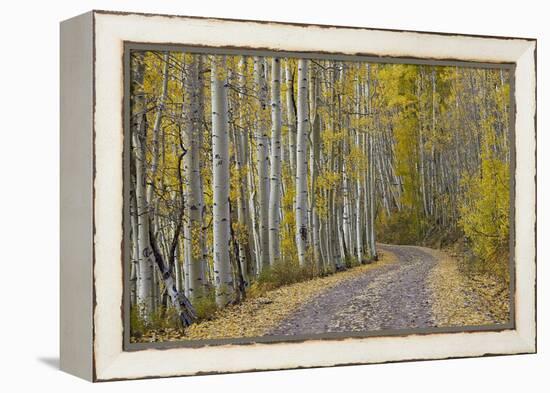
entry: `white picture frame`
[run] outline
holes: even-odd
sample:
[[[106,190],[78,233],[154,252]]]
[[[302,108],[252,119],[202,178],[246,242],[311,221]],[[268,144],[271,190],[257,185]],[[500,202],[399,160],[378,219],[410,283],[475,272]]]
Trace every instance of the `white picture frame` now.
[[[528,353],[536,351],[536,39],[491,37],[345,27],[277,23],[177,16],[92,11],[61,23],[61,360],[61,369],[91,381],[99,381],[328,366]],[[302,342],[258,343],[246,345],[230,344],[216,346],[155,348],[124,350],[122,238],[123,234],[123,213],[124,75],[123,64],[125,43],[156,44],[291,52],[373,56],[391,59],[415,59],[426,62],[444,60],[463,62],[503,63],[514,64],[515,119],[514,246],[515,273],[514,323],[512,328],[499,331],[475,331],[350,338],[331,340],[312,339]]]

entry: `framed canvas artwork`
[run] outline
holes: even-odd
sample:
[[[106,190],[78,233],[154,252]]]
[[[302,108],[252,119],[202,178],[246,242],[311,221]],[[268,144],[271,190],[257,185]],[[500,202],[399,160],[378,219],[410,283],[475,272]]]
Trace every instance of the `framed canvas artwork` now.
[[[536,40],[347,27],[94,11],[61,23],[61,369],[95,381],[496,355],[536,352],[536,100]]]

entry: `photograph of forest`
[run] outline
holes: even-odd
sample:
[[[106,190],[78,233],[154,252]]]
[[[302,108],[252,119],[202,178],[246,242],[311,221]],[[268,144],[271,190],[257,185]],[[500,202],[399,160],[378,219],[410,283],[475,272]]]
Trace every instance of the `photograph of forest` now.
[[[127,288],[129,307],[129,336],[132,343],[269,337],[276,338],[431,328],[503,326],[511,321],[510,213],[513,131],[510,119],[513,112],[510,85],[513,74],[508,67],[470,64],[443,65],[399,64],[355,58],[312,57],[308,58],[152,50],[131,50],[129,59],[127,155],[125,214]]]

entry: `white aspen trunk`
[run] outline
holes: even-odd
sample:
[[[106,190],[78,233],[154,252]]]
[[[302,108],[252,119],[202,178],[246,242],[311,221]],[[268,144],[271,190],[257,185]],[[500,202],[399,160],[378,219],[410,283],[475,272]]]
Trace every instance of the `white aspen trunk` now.
[[[337,270],[343,267],[343,260],[342,245],[340,240],[341,236],[341,226],[339,218],[340,212],[340,205],[339,200],[338,187],[333,187],[330,192],[330,226],[331,230],[330,235],[334,268]],[[341,113],[338,109],[339,105],[337,88],[338,78],[338,64],[331,60],[330,65],[332,69],[331,78],[330,112],[331,130],[335,133],[337,130]],[[331,141],[331,149],[330,168],[333,173],[340,173],[339,164],[339,159],[340,153],[338,141]]]
[[[395,193],[393,184],[395,183],[393,176],[388,164],[389,159],[391,159],[392,155],[387,146],[386,140],[386,136],[383,131],[383,127],[380,127],[381,133],[378,140],[377,158],[379,163],[381,183],[385,186],[385,198],[387,198],[386,207],[388,216],[391,215],[391,210],[394,205],[398,207],[398,202]]]
[[[335,190],[333,189],[329,191],[329,233],[330,251],[333,268],[338,269],[341,265],[341,250],[339,242],[339,236],[337,216],[337,212],[338,208],[335,199]]]
[[[244,122],[245,114],[244,104],[239,106],[239,114],[241,121],[241,130],[237,133],[238,165],[241,174],[245,172],[246,178],[241,179],[240,190],[240,197],[237,204],[238,218],[241,228],[246,228],[246,244],[240,241],[241,249],[239,255],[242,270],[246,281],[249,282],[248,273],[255,274],[255,263],[251,263],[256,259],[255,250],[255,246],[252,220],[249,209],[249,180],[251,177],[251,166],[249,162],[249,145],[248,141],[249,133],[247,126]],[[244,92],[246,88],[246,78],[245,74],[247,67],[247,59],[243,56],[240,60],[239,66],[240,70],[239,77],[239,84],[240,92],[239,97],[242,104],[246,99]]]
[[[319,218],[319,238],[321,257],[320,263],[321,265],[322,271],[326,271],[325,270],[327,266],[327,262],[330,258],[328,254],[328,250],[327,248],[328,242],[326,232],[327,234],[326,227],[326,221]]]
[[[149,226],[148,213],[145,188],[145,170],[144,166],[145,154],[141,141],[142,136],[134,134],[134,152],[136,163],[136,192],[138,223],[138,260],[139,270],[137,298],[137,303],[141,310],[142,317],[146,320],[150,317],[154,309],[153,294],[153,261],[151,257],[150,241],[149,236]],[[146,122],[143,115],[140,126],[141,133],[145,134]]]
[[[257,200],[257,194],[254,179],[254,175],[253,168],[251,167],[247,177],[248,187],[250,191],[249,200],[249,213],[250,219],[252,226],[252,232],[254,252],[254,263],[256,275],[261,272],[261,261],[260,259],[261,251],[259,231],[259,226],[257,218],[258,217]],[[250,149],[249,156],[249,162],[253,162],[253,157],[252,149]]]
[[[328,223],[328,230],[329,252],[331,264],[334,269],[340,266],[340,247],[338,241],[338,237],[336,215],[336,204],[334,200],[336,198],[334,197],[335,191],[331,189],[328,193],[328,208],[329,212]]]
[[[369,185],[370,197],[370,217],[371,221],[369,231],[370,229],[371,257],[377,259],[376,241],[375,234],[375,226],[376,204],[376,184],[374,168],[374,162],[372,142],[369,141],[370,152],[369,155],[370,181]],[[368,93],[367,97],[368,107],[369,113],[372,112],[371,107],[371,97],[370,93],[371,75],[370,66],[371,65],[367,64],[367,79]]]
[[[148,210],[147,206],[146,193],[145,150],[143,143],[146,139],[147,126],[145,102],[142,89],[145,71],[143,62],[144,58],[143,53],[136,54],[136,59],[135,86],[137,91],[132,91],[135,98],[133,110],[133,115],[136,119],[133,127],[132,146],[135,163],[135,180],[136,208],[137,214],[138,266],[139,276],[138,274],[136,301],[142,318],[148,320],[152,314],[154,306],[153,297],[153,261],[151,255],[149,236]]]
[[[179,274],[177,278],[180,284],[179,285],[179,291],[185,294],[185,284],[184,269],[184,265],[183,265],[185,260],[184,253],[183,240],[180,236],[180,239],[178,239],[178,249],[176,263],[180,264],[179,265]]]
[[[359,263],[361,263],[363,259],[363,232],[361,211],[362,205],[361,200],[363,191],[361,177],[357,175],[356,183],[355,216],[355,222],[356,230],[355,228],[356,242],[356,256]],[[361,117],[361,108],[362,96],[361,81],[359,76],[361,73],[362,66],[358,62],[357,69],[357,74],[355,94],[356,106],[355,108],[356,112],[356,121],[357,123],[355,133],[355,145],[360,148],[361,145],[361,135],[359,129],[359,124]]]
[[[230,184],[233,171],[236,171],[237,182],[234,191],[238,194],[234,196],[236,210],[230,197],[229,209],[230,207],[230,241],[229,245],[232,271],[235,291],[234,302],[240,302],[246,298],[246,290],[249,281],[247,271],[247,257],[245,249],[247,242],[241,224],[242,220],[239,219],[241,210],[241,185],[242,181],[240,177],[241,171],[241,152],[238,134],[239,125],[238,122],[240,108],[238,96],[232,95],[228,96],[229,130],[229,142],[232,152],[231,156],[234,166],[230,171]],[[228,86],[232,86],[233,89],[238,89],[237,82],[235,75],[237,69],[230,66],[228,69]]]
[[[382,194],[382,201],[388,215],[390,214],[390,207],[388,186],[389,181],[387,181],[384,175],[381,157],[380,140],[379,136],[376,136],[375,138],[373,150],[374,150],[374,159],[376,171],[380,180],[380,182],[378,182],[380,190]]]
[[[159,249],[158,244],[152,232],[150,223],[149,227],[151,242],[151,250],[160,274],[160,278],[163,282],[167,297],[164,306],[168,306],[169,301],[176,310],[183,327],[191,325],[197,318],[196,312],[186,296],[182,295],[177,289],[173,266],[175,259],[178,238],[181,228],[181,221],[178,222],[177,228],[174,232],[174,236],[170,247],[170,251],[166,259],[164,259]],[[179,220],[183,220],[183,215],[180,215]]]
[[[191,267],[191,233],[189,225],[185,225],[183,230],[184,244],[184,259],[183,257],[184,263],[184,292],[186,297],[190,298],[191,279],[190,273]]]
[[[157,104],[157,110],[152,136],[152,149],[151,172],[151,177],[149,182],[147,185],[147,202],[149,206],[150,214],[154,215],[154,211],[150,211],[153,204],[153,194],[155,178],[157,173],[159,154],[159,136],[165,104],[167,96],[168,77],[169,67],[169,53],[165,52],[163,56],[163,61],[164,65],[163,72],[163,77],[162,92]]]
[[[159,202],[153,196],[153,192],[156,186],[159,156],[159,138],[165,102],[167,93],[168,71],[168,53],[163,54],[163,61],[164,65],[163,70],[162,89],[161,94],[157,102],[157,109],[152,133],[151,158],[151,164],[150,168],[146,168],[149,172],[146,190],[146,197],[147,201],[148,215],[153,218],[153,229],[152,233],[158,233],[158,218],[156,214]],[[161,303],[161,290],[157,274],[153,265],[153,297],[154,311],[156,311]],[[145,157],[147,157],[148,146],[145,142],[146,150]]]
[[[338,95],[339,103],[339,124],[343,137],[340,145],[339,170],[341,167],[341,174],[343,201],[342,210],[342,240],[341,245],[345,259],[349,256],[351,249],[352,230],[351,219],[351,192],[348,174],[348,169],[345,160],[349,150],[349,116],[345,114],[344,101],[346,74],[347,74],[345,64],[341,63],[340,67],[339,80],[340,94]]]
[[[179,253],[180,249],[178,245],[175,251],[174,270],[175,280],[176,290],[178,293],[182,292],[181,270],[181,265],[179,259]]]
[[[213,181],[213,243],[214,265],[214,281],[216,292],[216,303],[218,307],[223,307],[233,300],[234,295],[233,278],[229,253],[230,233],[229,176],[229,148],[227,95],[228,85],[224,75],[226,62],[225,56],[217,56],[212,58],[211,67],[212,130]]]
[[[367,159],[367,168],[364,175],[365,191],[364,195],[365,217],[365,240],[366,248],[365,250],[367,259],[369,260],[373,257],[373,253],[370,234],[371,228],[371,222],[370,215],[371,211],[370,206],[371,202],[370,195],[371,197],[370,189],[371,185],[370,184],[369,170],[370,165],[369,150],[369,141],[370,139],[368,133],[371,130],[368,130],[364,137],[364,152]]]
[[[418,132],[419,158],[420,183],[423,204],[424,214],[426,217],[428,214],[428,208],[426,192],[425,177],[424,163],[425,159],[422,127],[422,123],[419,119]],[[420,105],[420,96],[421,94],[420,81],[417,81],[417,95],[418,105]]]
[[[423,117],[425,116],[420,116],[419,121],[419,142],[420,168],[420,172],[421,188],[424,207],[424,215],[427,216],[431,215],[431,196],[430,183],[426,180],[429,176],[430,168],[430,161],[426,163],[425,140],[423,133],[424,124]],[[423,74],[421,71],[418,84],[417,93],[418,104],[421,108],[420,111],[422,114],[422,99],[421,99],[423,87]]]
[[[273,57],[271,73],[272,74],[271,97],[272,126],[271,143],[271,161],[270,184],[269,211],[268,215],[269,233],[269,248],[270,264],[273,265],[280,257],[280,210],[281,188],[281,116],[280,78],[281,72],[280,63],[280,59]]]
[[[344,229],[343,210],[343,205],[338,207],[336,212],[337,228],[337,234],[338,242],[337,242],[340,252],[341,257],[340,262],[340,268],[345,268],[346,250],[344,236],[344,232],[343,227]]]
[[[312,236],[311,236],[313,252],[313,258],[320,272],[323,267],[323,258],[320,245],[320,226],[319,217],[317,212],[316,199],[316,185],[317,173],[319,169],[320,150],[321,140],[320,136],[321,120],[318,114],[318,110],[320,98],[320,87],[319,78],[318,70],[310,79],[310,93],[309,100],[311,105],[310,114],[311,133],[310,160],[310,180],[311,186],[309,198],[310,200],[310,221]]]
[[[355,224],[356,228],[355,232],[356,238],[356,256],[359,263],[361,263],[363,259],[363,231],[361,215],[361,211],[362,205],[361,203],[363,190],[362,189],[362,182],[360,176],[357,176],[356,185],[355,213]],[[357,130],[356,132],[356,145],[359,146],[361,141],[360,134]]]
[[[183,160],[183,173],[185,181],[186,208],[185,215],[186,219],[184,231],[184,246],[186,250],[188,285],[186,293],[191,301],[203,295],[203,276],[202,272],[203,256],[203,247],[204,237],[202,227],[202,195],[200,165],[200,153],[199,146],[201,138],[202,103],[203,97],[202,87],[199,80],[199,76],[202,66],[202,60],[200,56],[193,55],[182,76],[184,96],[183,116],[185,121],[182,138],[183,144],[186,151]]]
[[[232,156],[235,168],[238,178],[238,182],[235,188],[238,193],[236,200],[237,207],[234,211],[230,203],[230,246],[233,252],[234,261],[231,261],[233,269],[235,286],[236,291],[235,302],[240,301],[244,299],[247,285],[249,281],[248,277],[247,264],[248,255],[247,250],[247,239],[243,232],[245,229],[245,220],[244,215],[247,209],[242,205],[245,200],[242,194],[242,180],[240,176],[242,173],[242,148],[239,136],[240,135],[239,124],[235,121],[242,115],[239,101],[243,93],[239,93],[238,99],[228,100],[228,112],[235,114],[230,125],[230,143],[233,148],[233,152]],[[228,73],[228,83],[236,88],[235,70],[229,68]],[[235,225],[238,229],[238,232],[235,231]]]
[[[200,153],[203,149],[204,139],[204,134],[203,125],[205,118],[205,106],[204,102],[205,98],[204,94],[205,84],[203,70],[205,59],[205,55],[196,55],[198,64],[197,66],[198,70],[198,113],[196,117],[197,124],[196,135],[196,150]],[[202,292],[207,292],[209,284],[209,266],[207,261],[208,255],[208,247],[205,234],[201,233],[199,237],[199,247],[201,250],[201,260],[199,266],[199,272],[201,279],[201,284]],[[198,191],[200,210],[197,212],[198,216],[196,226],[201,232],[203,231],[205,208],[203,179],[200,171],[201,165],[199,153],[198,165]]]
[[[352,230],[351,227],[351,207],[350,188],[346,165],[343,162],[342,169],[343,185],[342,189],[344,206],[343,207],[343,214],[342,218],[343,224],[343,237],[345,245],[344,249],[350,252]]]
[[[249,246],[248,237],[241,233],[236,237],[238,252],[238,261],[244,282],[245,286],[249,283],[248,272]],[[237,198],[237,208],[236,210],[237,220],[239,224],[240,230],[247,230],[246,224],[247,202],[246,197],[244,193],[246,182],[241,179],[241,183],[239,186],[239,195]],[[242,146],[236,130],[233,130],[232,137],[233,135],[233,142],[235,150],[235,165],[239,174],[243,173],[242,159]]]
[[[146,192],[147,210],[147,215],[155,219],[151,221],[155,226],[153,233],[157,232],[158,225],[156,225],[157,221],[155,214],[157,204],[154,200],[153,196],[158,168],[159,152],[159,137],[162,120],[167,94],[167,90],[169,66],[169,55],[166,51],[163,56],[163,68],[162,91],[157,103],[157,108],[155,120],[152,132],[152,145],[150,174],[147,178]],[[155,310],[160,298],[160,289],[157,278],[155,274],[153,265],[153,296],[152,302]],[[146,139],[144,139],[144,158],[146,161],[147,151]]]
[[[371,178],[371,168],[372,164],[371,157],[371,151],[372,153],[371,145],[372,143],[370,134],[366,134],[366,139],[367,166],[366,177],[366,197],[365,202],[366,212],[367,248],[368,258],[370,259],[374,258],[375,254],[374,246],[372,241],[373,239],[372,232],[373,234],[373,218],[372,214],[374,209],[373,208],[374,203],[373,196],[373,184]]]
[[[367,157],[367,169],[365,175],[365,199],[366,221],[366,237],[367,253],[368,259],[376,258],[376,251],[374,231],[375,198],[374,165],[372,143],[372,129],[368,129],[365,135],[365,153]],[[367,114],[371,114],[370,91],[370,67],[367,63],[367,78],[365,86],[365,105]]]
[[[137,289],[139,273],[139,266],[138,262],[139,258],[138,237],[138,220],[136,199],[135,190],[133,185],[136,180],[132,181],[131,200],[130,206],[131,236],[132,251],[131,260],[130,287],[131,297],[131,305],[134,306],[137,304]]]
[[[350,241],[349,250],[350,256],[356,257],[357,253],[357,245],[356,241],[357,237],[356,232],[356,217],[355,204],[354,202],[357,198],[356,194],[356,190],[355,183],[354,185],[350,178],[349,185],[350,183],[350,200],[349,204],[350,214]]]
[[[287,59],[285,65],[286,89],[287,120],[288,126],[289,148],[289,156],[290,172],[293,179],[296,175],[296,126],[296,118],[294,94],[294,81],[289,59]]]
[[[155,223],[153,227],[153,232],[157,234],[157,241],[160,245],[159,246],[163,255],[166,256],[168,255],[169,246],[168,246],[166,241],[166,237],[164,233],[166,230],[170,231],[169,226],[170,224],[167,225],[167,220],[161,218],[157,215],[155,215],[153,220]],[[155,206],[155,211],[158,211],[158,202],[156,208]]]
[[[264,112],[267,107],[267,87],[265,79],[265,59],[262,57],[254,57],[254,69],[256,86],[259,92],[260,106],[260,120],[257,126],[256,135],[257,153],[259,204],[259,229],[260,251],[260,270],[269,266],[270,262],[269,251],[269,166],[268,143],[267,126]]]
[[[432,108],[432,118],[431,125],[432,137],[431,160],[431,187],[432,193],[431,197],[432,209],[431,213],[437,220],[437,215],[435,203],[435,194],[439,191],[437,188],[437,174],[435,150],[436,126],[436,81],[435,68],[432,67],[431,77],[432,97],[431,110]]]
[[[300,266],[304,266],[306,262],[307,242],[308,237],[307,216],[307,207],[308,201],[307,192],[307,160],[308,162],[307,149],[308,119],[307,108],[308,74],[308,60],[300,59],[298,62],[298,81],[297,126],[297,142],[296,159],[297,163],[296,178],[296,238],[299,262]]]
[[[369,216],[370,220],[369,231],[370,239],[370,243],[371,257],[376,259],[377,255],[375,235],[375,231],[374,229],[375,225],[376,189],[376,184],[374,174],[374,153],[372,139],[369,142],[369,185],[370,197],[369,195],[370,204],[369,206],[370,212]],[[369,136],[369,139],[373,138]]]

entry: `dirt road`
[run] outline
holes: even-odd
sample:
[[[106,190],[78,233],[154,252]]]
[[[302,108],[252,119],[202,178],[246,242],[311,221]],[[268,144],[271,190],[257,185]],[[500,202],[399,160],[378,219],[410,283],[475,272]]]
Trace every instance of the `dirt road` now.
[[[379,250],[393,253],[398,259],[397,263],[369,271],[358,277],[341,283],[301,306],[292,314],[271,331],[269,335],[294,335],[317,334],[330,332],[371,331],[375,330],[423,328],[436,326],[432,312],[430,291],[427,282],[430,272],[439,261],[422,247],[414,246],[380,245]]]

